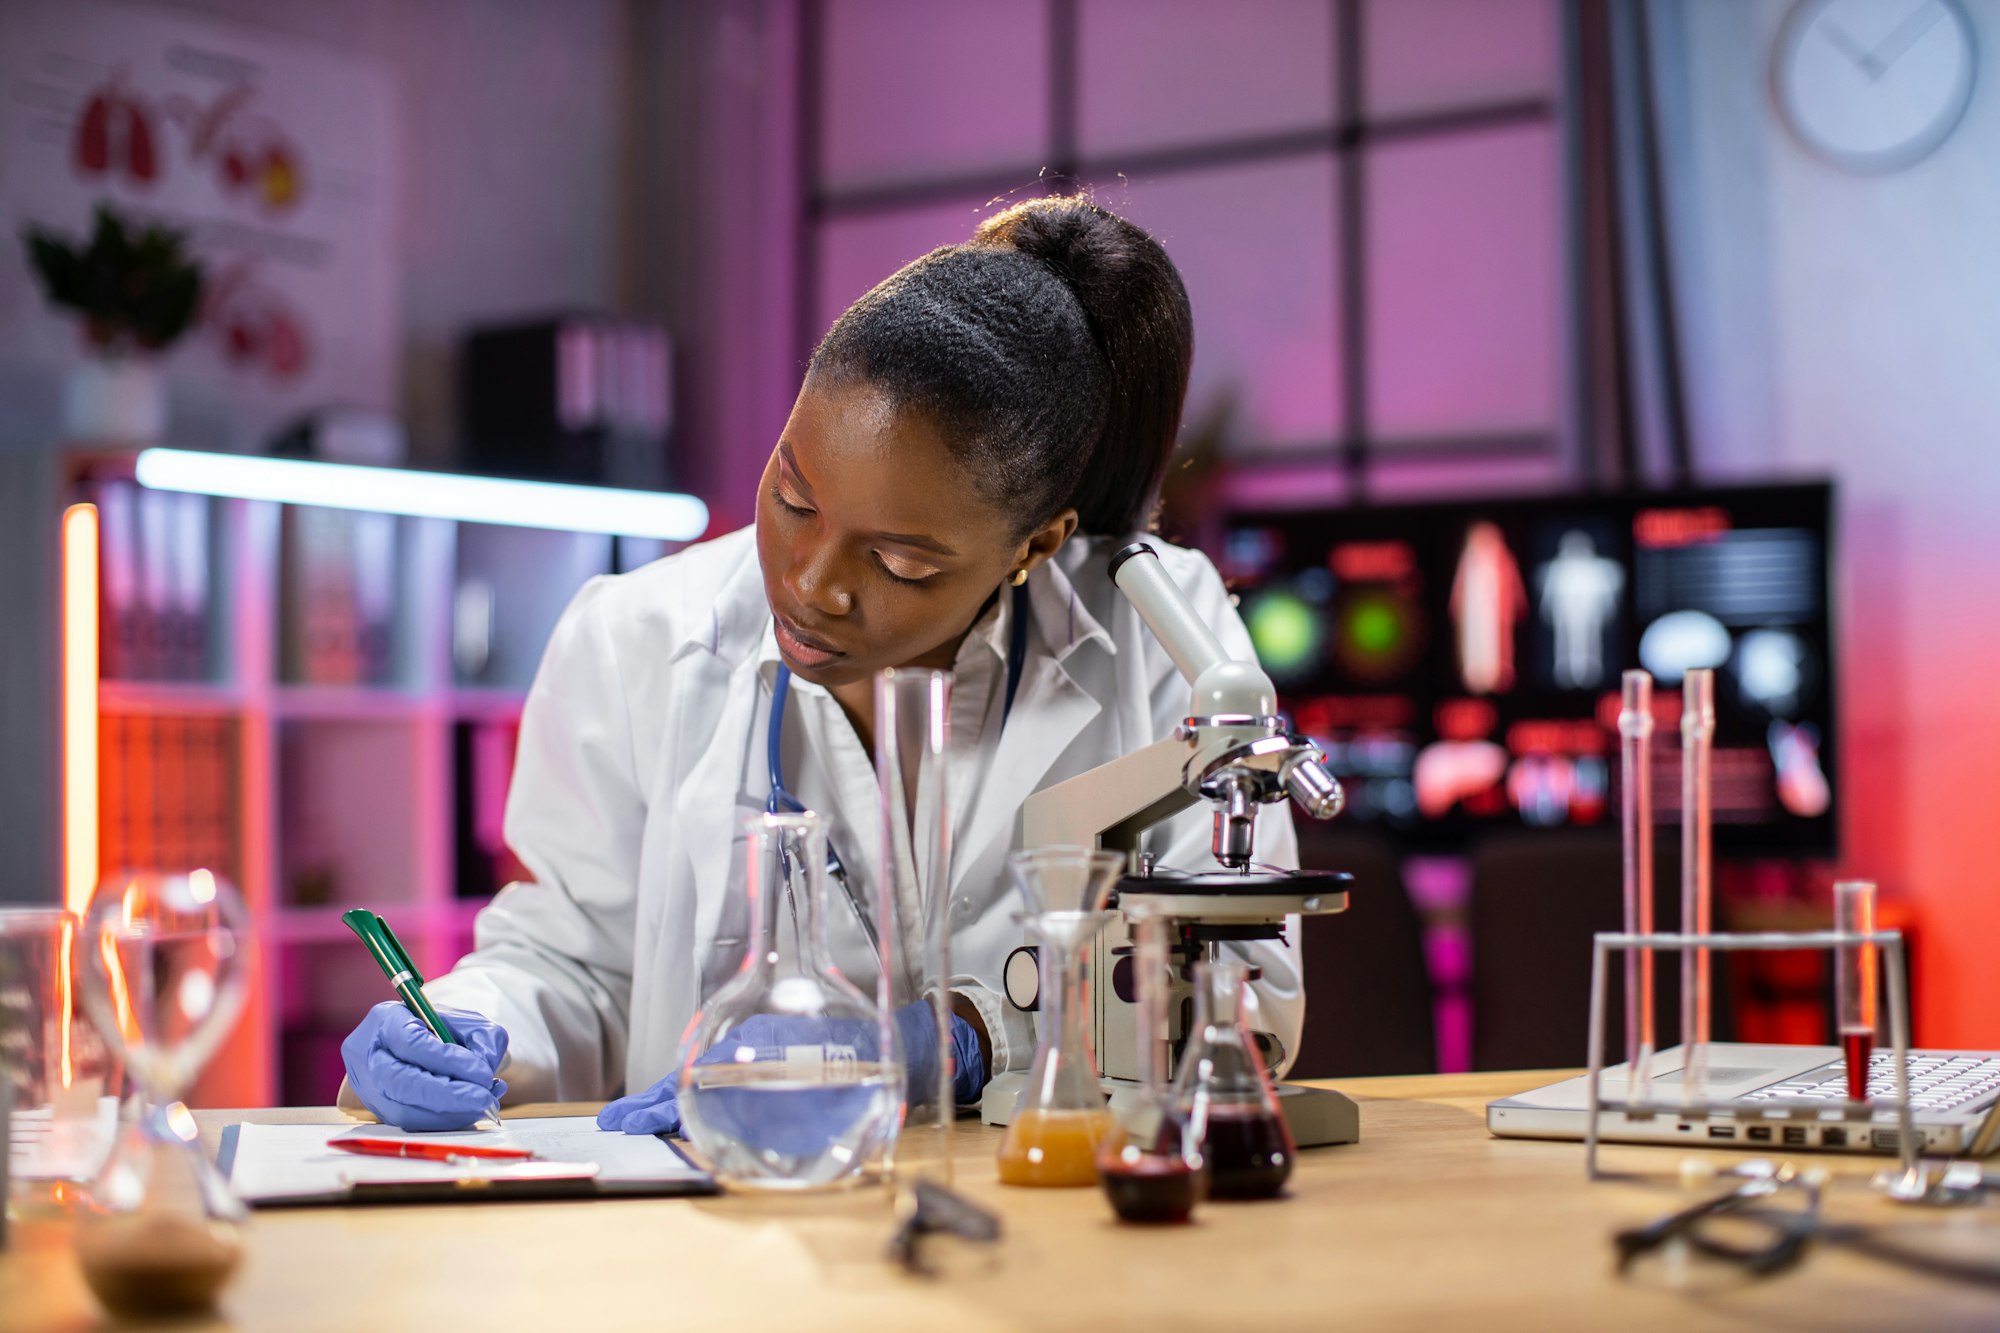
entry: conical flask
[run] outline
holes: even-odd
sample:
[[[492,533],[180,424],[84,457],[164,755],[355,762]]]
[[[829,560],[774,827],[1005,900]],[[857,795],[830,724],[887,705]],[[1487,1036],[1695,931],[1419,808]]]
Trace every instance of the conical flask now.
[[[1172,985],[1168,921],[1144,908],[1143,900],[1127,900],[1126,914],[1132,919],[1135,939],[1134,970],[1137,1000],[1138,1069],[1143,1083],[1119,1114],[1113,1129],[1100,1146],[1097,1165],[1107,1195],[1120,1219],[1130,1222],[1162,1223],[1187,1221],[1205,1189],[1204,1162],[1186,1114],[1177,1104],[1168,1077],[1169,1032],[1168,1007]]]
[[[827,820],[816,814],[756,814],[745,820],[753,850],[746,889],[759,932],[739,971],[697,1015],[680,1077],[680,1103],[687,1138],[707,1159],[723,1184],[744,1189],[797,1190],[849,1184],[884,1157],[903,1112],[904,1066],[900,1041],[875,1005],[832,966],[824,938],[827,883]]]
[[[1209,1197],[1219,1199],[1254,1199],[1278,1196],[1290,1174],[1296,1151],[1253,1036],[1244,1020],[1244,996],[1249,980],[1250,966],[1231,958],[1195,964],[1195,1016],[1175,1085],[1176,1102],[1185,1113],[1207,1168]]]
[[[1079,848],[1059,848],[1020,853],[1010,859],[1018,885],[1032,909],[1026,923],[1036,943],[1039,975],[1036,1054],[999,1154],[1000,1181],[1014,1185],[1086,1187],[1097,1183],[1096,1154],[1113,1126],[1086,1029],[1091,1013],[1088,968],[1093,940],[1117,915],[1103,909],[1124,860],[1118,854]]]

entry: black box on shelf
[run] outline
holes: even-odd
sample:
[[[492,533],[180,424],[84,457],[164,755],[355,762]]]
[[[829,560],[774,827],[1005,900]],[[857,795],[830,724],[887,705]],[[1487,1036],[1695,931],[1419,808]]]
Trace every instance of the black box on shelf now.
[[[667,440],[671,424],[670,342],[657,325],[591,316],[569,316],[475,331],[466,339],[462,376],[463,465],[474,470],[519,477],[656,489],[669,484]]]

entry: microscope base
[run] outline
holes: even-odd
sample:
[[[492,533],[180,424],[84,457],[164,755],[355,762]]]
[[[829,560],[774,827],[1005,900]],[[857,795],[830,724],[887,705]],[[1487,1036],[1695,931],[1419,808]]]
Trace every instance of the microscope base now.
[[[1335,1090],[1282,1083],[1275,1086],[1279,1101],[1297,1148],[1350,1144],[1360,1141],[1360,1119],[1357,1103]],[[1004,1126],[1010,1122],[1021,1091],[1027,1084],[1027,1074],[1019,1072],[997,1074],[987,1085],[981,1099],[981,1120],[988,1125]],[[1113,1113],[1123,1110],[1137,1093],[1138,1085],[1121,1079],[1101,1080]]]

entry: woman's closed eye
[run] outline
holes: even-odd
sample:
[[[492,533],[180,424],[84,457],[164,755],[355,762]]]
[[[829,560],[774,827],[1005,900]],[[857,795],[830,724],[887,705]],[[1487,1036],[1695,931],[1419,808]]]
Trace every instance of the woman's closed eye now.
[[[899,583],[915,586],[921,586],[929,582],[942,572],[939,568],[919,562],[895,553],[878,550],[874,553],[877,562],[887,576]]]
[[[810,508],[802,504],[796,503],[787,498],[781,486],[773,486],[770,492],[771,499],[783,510],[791,515],[803,517],[813,512]]]

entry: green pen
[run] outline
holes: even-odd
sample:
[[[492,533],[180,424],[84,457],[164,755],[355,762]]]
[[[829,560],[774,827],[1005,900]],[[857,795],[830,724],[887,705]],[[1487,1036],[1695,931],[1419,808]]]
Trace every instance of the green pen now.
[[[410,957],[383,917],[365,908],[354,908],[342,914],[341,920],[365,945],[402,1001],[441,1042],[450,1045],[461,1044],[428,999],[423,989],[423,978]],[[487,1118],[496,1129],[501,1118],[497,1098],[488,1103]]]

